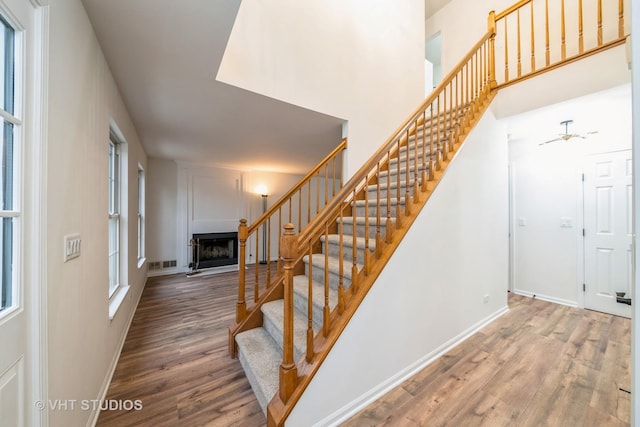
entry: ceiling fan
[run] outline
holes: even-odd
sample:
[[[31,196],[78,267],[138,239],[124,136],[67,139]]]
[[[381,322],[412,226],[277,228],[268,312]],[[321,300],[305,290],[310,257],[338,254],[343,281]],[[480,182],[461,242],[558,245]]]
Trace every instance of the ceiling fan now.
[[[559,123],[565,126],[565,133],[558,134],[558,137],[541,143],[538,145],[543,145],[554,142],[559,141],[567,141],[573,138],[577,138],[586,139],[587,136],[576,134],[570,134],[568,131],[568,127],[570,123],[573,123],[573,120],[566,120]],[[598,131],[590,131],[586,135],[594,134]]]

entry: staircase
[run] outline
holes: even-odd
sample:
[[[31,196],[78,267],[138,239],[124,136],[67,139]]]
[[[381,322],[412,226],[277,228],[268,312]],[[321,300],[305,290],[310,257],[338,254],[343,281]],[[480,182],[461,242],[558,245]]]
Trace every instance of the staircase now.
[[[283,424],[380,273],[432,194],[457,151],[489,105],[499,89],[625,42],[625,23],[621,0],[613,24],[617,29],[618,37],[607,42],[602,37],[603,21],[598,17],[597,44],[591,48],[584,47],[581,0],[576,22],[580,22],[577,52],[568,55],[565,33],[565,16],[563,0],[560,17],[552,18],[562,23],[560,61],[551,62],[548,24],[544,33],[534,34],[534,9],[544,7],[545,21],[550,22],[548,2],[534,7],[534,0],[522,0],[501,13],[489,12],[488,31],[439,85],[347,183],[332,191],[325,190],[324,203],[312,216],[309,212],[305,226],[292,224],[292,209],[289,201],[289,222],[283,225],[278,219],[278,230],[285,230],[280,237],[277,269],[272,275],[268,260],[266,283],[259,283],[259,268],[256,263],[253,305],[248,308],[245,299],[244,248],[251,234],[266,222],[269,228],[274,214],[281,211],[287,202],[279,202],[276,208],[249,228],[243,219],[239,229],[240,251],[240,280],[235,324],[229,328],[229,349],[233,357],[237,354],[270,426]],[[544,66],[536,57],[535,44],[531,42],[530,65],[524,64],[520,37],[521,33],[546,42]],[[520,11],[530,17],[530,28],[521,28]],[[502,51],[495,52],[498,22],[505,30],[498,38]],[[496,75],[497,61],[504,61],[504,76]],[[516,32],[507,33],[507,21],[516,22]],[[255,253],[259,252],[259,238],[255,237]],[[307,185],[299,184],[290,194]]]
[[[311,325],[312,335],[317,335],[323,328],[325,282],[329,288],[328,307],[330,313],[339,305],[339,293],[350,292],[354,272],[362,271],[366,258],[376,256],[376,239],[387,235],[387,227],[396,228],[396,215],[406,209],[406,197],[412,197],[433,173],[429,168],[438,168],[439,160],[449,156],[448,136],[454,131],[444,121],[436,118],[427,122],[408,138],[407,144],[402,146],[388,162],[388,168],[379,172],[376,183],[366,186],[367,197],[348,204],[351,215],[336,219],[335,227],[342,232],[320,236],[321,252],[305,255],[302,259],[305,273],[293,275],[293,344],[295,361],[305,358],[308,330]],[[239,358],[263,411],[267,413],[267,406],[278,391],[279,381],[279,370],[283,352],[284,298],[265,303],[261,307],[263,326],[236,334]],[[425,141],[432,141],[436,145],[435,154],[422,156]],[[312,320],[310,325],[308,320],[309,295],[312,295]],[[468,114],[470,106],[458,110],[457,115],[461,118]],[[390,221],[378,221],[380,215],[387,217],[387,210],[391,211]],[[448,111],[439,116],[450,115]]]

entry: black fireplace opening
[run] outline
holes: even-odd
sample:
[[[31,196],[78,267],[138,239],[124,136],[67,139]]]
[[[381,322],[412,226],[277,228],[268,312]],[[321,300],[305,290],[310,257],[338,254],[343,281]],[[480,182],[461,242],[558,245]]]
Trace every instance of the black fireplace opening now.
[[[193,234],[193,259],[196,268],[208,268],[238,264],[238,247],[237,232],[226,232],[222,233],[207,233]]]

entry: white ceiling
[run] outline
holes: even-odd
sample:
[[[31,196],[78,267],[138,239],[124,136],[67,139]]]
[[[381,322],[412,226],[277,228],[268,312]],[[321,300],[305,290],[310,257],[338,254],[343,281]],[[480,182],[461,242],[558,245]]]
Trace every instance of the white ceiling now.
[[[241,0],[191,0],[187,2],[171,0],[82,0],[119,89],[147,153],[151,157],[245,169],[277,171],[292,173],[305,173],[340,142],[343,120],[301,108],[218,82],[215,78]]]

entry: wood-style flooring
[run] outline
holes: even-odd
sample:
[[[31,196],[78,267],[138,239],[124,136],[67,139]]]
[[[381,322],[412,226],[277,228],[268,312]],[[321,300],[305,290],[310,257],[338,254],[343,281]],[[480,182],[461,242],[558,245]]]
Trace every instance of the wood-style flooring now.
[[[630,320],[597,312],[558,305],[509,293],[509,312],[354,416],[345,426],[516,426],[549,426],[566,427],[589,426],[628,426],[630,422]]]
[[[563,426],[629,426],[630,396],[630,324],[629,320],[596,312],[572,308],[509,294],[510,311],[349,420],[345,426]],[[116,426],[263,426],[267,423],[238,360],[229,358],[227,346],[227,329],[235,315],[237,273],[192,276],[176,275],[150,278],[142,295],[106,398],[117,400],[141,400],[143,407],[140,411],[102,411],[97,424],[101,427]]]

